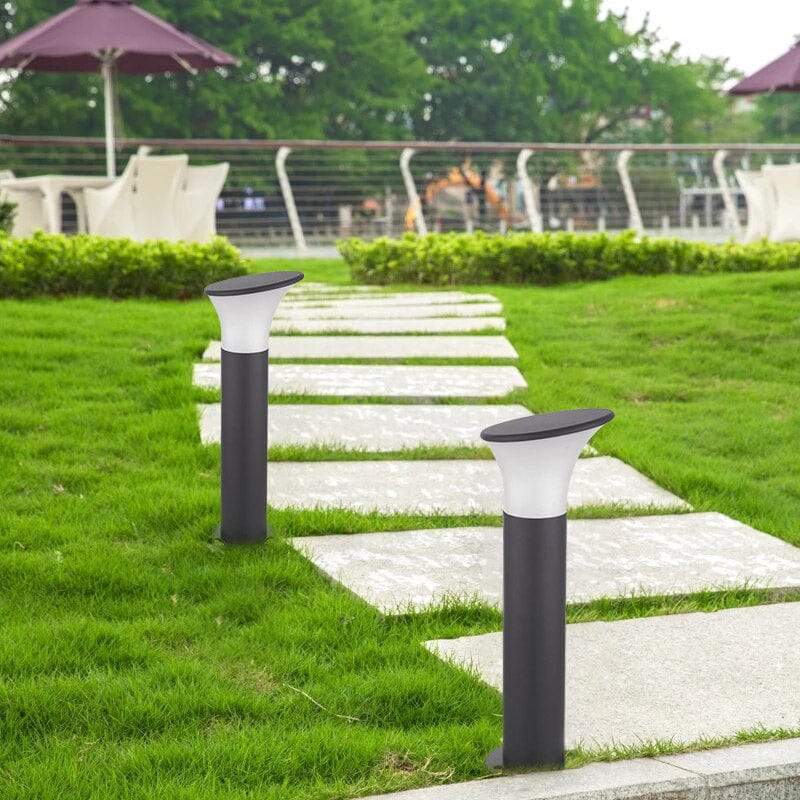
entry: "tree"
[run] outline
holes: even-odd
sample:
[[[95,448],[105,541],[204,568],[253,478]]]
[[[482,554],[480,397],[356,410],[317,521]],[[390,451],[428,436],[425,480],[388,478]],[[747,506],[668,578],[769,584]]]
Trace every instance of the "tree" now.
[[[716,99],[725,68],[718,62],[693,63],[681,58],[675,46],[663,54],[657,51],[658,39],[645,22],[638,31],[626,32],[626,15],[602,14],[598,0],[430,0],[414,39],[434,82],[414,113],[414,133],[421,138],[538,141],[594,141],[619,135],[630,137],[634,120],[641,132],[642,121],[655,138],[687,136],[697,115],[724,111],[725,102]]]
[[[751,115],[759,126],[764,141],[775,142],[797,142],[800,138],[800,94],[792,92],[776,92],[769,95],[761,95],[756,98],[756,106]]]
[[[562,141],[638,140],[649,141],[706,139],[721,128],[728,104],[717,92],[727,72],[724,64],[714,60],[688,61],[675,46],[664,51],[646,21],[638,31],[626,31],[626,16],[601,13],[601,0],[266,0],[260,4],[246,0],[140,0],[144,8],[240,57],[241,68],[201,72],[196,77],[179,70],[168,75],[119,76],[119,133],[135,137],[301,138]],[[99,75],[67,75],[27,72],[0,86],[0,129],[7,133],[98,135],[103,134],[102,89]],[[69,0],[11,0],[0,7],[2,29],[9,38],[62,10]]]
[[[119,76],[119,104],[124,134],[137,136],[294,138],[383,138],[408,136],[407,117],[418,88],[426,79],[424,64],[404,38],[412,23],[388,0],[277,0],[256,4],[245,0],[181,2],[177,0],[141,0],[142,7],[211,42],[241,59],[239,69],[209,71],[193,76],[179,70],[164,76]],[[25,72],[6,86],[0,96],[2,129],[8,133],[49,133],[99,136],[102,132],[102,100],[100,76]],[[34,0],[0,8],[0,18],[9,37],[64,9],[61,0]]]

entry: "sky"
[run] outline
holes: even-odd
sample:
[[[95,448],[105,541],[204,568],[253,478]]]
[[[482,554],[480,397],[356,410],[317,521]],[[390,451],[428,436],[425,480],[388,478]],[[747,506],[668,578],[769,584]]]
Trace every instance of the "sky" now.
[[[794,34],[800,34],[800,10],[797,3],[785,0],[673,0],[605,0],[604,6],[618,14],[628,7],[631,21],[637,28],[646,13],[650,12],[650,29],[659,29],[662,40],[681,42],[681,52],[690,57],[696,58],[703,55],[728,57],[730,66],[749,74],[785,52],[794,42]]]

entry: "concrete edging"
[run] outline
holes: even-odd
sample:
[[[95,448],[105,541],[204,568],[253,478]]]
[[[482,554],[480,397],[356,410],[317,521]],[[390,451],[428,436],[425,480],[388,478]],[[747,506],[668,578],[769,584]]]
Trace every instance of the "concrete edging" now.
[[[390,798],[397,800],[770,800],[789,800],[800,797],[800,738],[722,748],[647,759],[594,763],[575,769],[514,775],[372,796],[361,800],[376,800]]]

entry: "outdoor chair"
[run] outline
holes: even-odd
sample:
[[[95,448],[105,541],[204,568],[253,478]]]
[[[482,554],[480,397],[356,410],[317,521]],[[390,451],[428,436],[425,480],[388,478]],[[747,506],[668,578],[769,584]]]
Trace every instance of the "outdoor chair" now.
[[[126,237],[139,241],[151,239],[163,239],[178,240],[179,232],[176,217],[176,206],[178,194],[188,163],[188,155],[167,156],[136,155],[131,158],[122,175],[111,185],[103,189],[85,189],[89,233],[112,237]]]
[[[90,234],[115,238],[129,237],[135,239],[132,196],[137,156],[131,156],[122,174],[109,186],[97,189],[93,188],[84,188],[84,200],[86,209],[87,229]]]
[[[151,156],[137,157],[133,197],[133,215],[135,231],[134,238],[140,241],[152,239],[164,239],[177,240],[180,236],[176,215],[176,207],[179,190],[184,179],[188,161],[188,155],[177,155],[173,156]]]
[[[178,193],[176,211],[178,227],[180,238],[188,242],[206,242],[216,235],[216,203],[224,185],[230,166],[227,161],[207,166],[187,167],[185,175],[185,184]]]
[[[790,164],[788,165],[766,165],[762,168],[766,189],[767,202],[774,201],[769,237],[771,241],[795,241],[800,240],[800,164]]]
[[[735,175],[746,201],[747,213],[747,226],[743,241],[748,243],[753,242],[769,236],[770,232],[770,210],[771,204],[767,195],[767,187],[764,175],[758,171],[735,170]]]
[[[16,204],[16,209],[11,231],[11,235],[15,237],[26,237],[31,235],[34,230],[47,230],[47,223],[41,194],[37,192],[17,190],[3,186],[4,181],[15,179],[15,174],[10,170],[0,170],[0,199]]]

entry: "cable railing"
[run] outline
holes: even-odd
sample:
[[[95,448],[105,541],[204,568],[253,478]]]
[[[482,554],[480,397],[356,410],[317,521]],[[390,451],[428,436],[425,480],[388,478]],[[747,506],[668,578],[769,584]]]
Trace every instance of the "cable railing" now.
[[[303,250],[351,236],[373,239],[380,236],[397,237],[408,231],[572,231],[577,232],[634,230],[641,233],[714,241],[739,237],[746,221],[746,204],[733,172],[737,169],[756,169],[766,163],[791,163],[800,157],[800,145],[766,144],[697,144],[685,145],[451,142],[171,139],[123,139],[118,142],[118,162],[122,163],[142,145],[157,153],[188,153],[192,165],[229,161],[229,176],[217,206],[217,231],[238,245],[263,247],[292,245]],[[48,174],[103,175],[105,142],[100,138],[0,136],[1,167],[21,176]],[[63,231],[77,230],[76,209],[66,194],[62,200]]]

